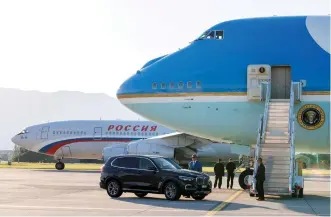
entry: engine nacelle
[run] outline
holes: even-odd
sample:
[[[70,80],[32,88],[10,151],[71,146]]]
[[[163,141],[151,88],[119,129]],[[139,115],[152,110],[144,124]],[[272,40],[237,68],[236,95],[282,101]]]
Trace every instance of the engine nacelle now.
[[[104,148],[102,152],[102,158],[105,163],[110,157],[126,154],[127,154],[127,145],[125,144],[116,144]]]
[[[127,149],[128,154],[147,155],[158,155],[174,159],[175,155],[175,148],[164,145],[156,144],[154,144],[150,141],[147,142],[143,140],[141,141],[133,142],[128,144]]]

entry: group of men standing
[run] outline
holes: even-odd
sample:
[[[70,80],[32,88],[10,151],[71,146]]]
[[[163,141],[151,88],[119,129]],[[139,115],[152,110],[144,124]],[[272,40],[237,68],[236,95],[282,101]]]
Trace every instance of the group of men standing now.
[[[224,175],[224,168],[227,170],[227,188],[233,188],[233,181],[235,173],[236,166],[234,162],[233,163],[231,158],[230,158],[228,163],[227,163],[225,168],[224,165],[221,161],[221,159],[218,160],[218,163],[215,164],[214,169],[215,177],[214,188],[219,187],[217,188],[221,189],[222,183],[222,178]],[[265,167],[262,162],[262,158],[258,158],[258,167],[257,172],[255,176],[257,183],[256,182],[256,187],[258,192],[258,196],[257,200],[264,200],[264,190],[263,186],[265,179]],[[194,153],[192,156],[192,160],[189,164],[189,168],[190,170],[194,170],[200,172],[202,172],[202,165],[197,159],[197,157]]]
[[[222,185],[222,178],[224,175],[224,165],[221,161],[221,159],[219,159],[218,163],[215,164],[214,169],[215,177],[214,188],[216,188],[218,182],[218,188],[220,189]],[[236,166],[234,162],[233,163],[231,158],[230,157],[229,161],[226,166],[227,174],[227,188],[233,188],[233,181],[235,173]],[[230,183],[231,181],[231,185]]]

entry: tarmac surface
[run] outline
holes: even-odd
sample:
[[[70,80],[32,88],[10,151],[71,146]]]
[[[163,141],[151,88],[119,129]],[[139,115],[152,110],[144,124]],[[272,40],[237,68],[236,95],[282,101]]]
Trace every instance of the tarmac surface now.
[[[183,197],[178,201],[169,201],[165,199],[164,195],[149,194],[144,198],[137,198],[133,193],[124,193],[119,199],[110,199],[105,190],[98,188],[100,172],[96,171],[72,171],[40,170],[18,169],[0,169],[0,216],[7,216],[17,215],[24,216],[139,216],[216,216],[220,215],[233,216],[288,216],[321,215],[330,216],[330,177],[306,177],[305,181],[304,198],[279,197],[266,195],[266,201],[256,201],[256,197],[250,197],[247,192],[241,190],[237,183],[237,178],[235,178],[233,189],[226,189],[226,177],[223,177],[223,182],[222,189],[216,189],[202,201],[197,201]]]

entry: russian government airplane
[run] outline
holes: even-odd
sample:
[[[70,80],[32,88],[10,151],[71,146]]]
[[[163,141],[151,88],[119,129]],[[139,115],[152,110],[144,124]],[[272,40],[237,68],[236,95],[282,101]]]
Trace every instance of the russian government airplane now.
[[[229,158],[237,158],[241,155],[249,155],[249,147],[244,147],[223,143],[216,143],[210,140],[189,135],[177,132],[149,121],[124,121],[115,120],[111,121],[99,120],[94,121],[88,120],[78,120],[76,121],[62,121],[40,124],[28,127],[12,138],[12,142],[28,150],[53,156],[59,161],[55,164],[55,169],[62,170],[65,166],[61,159],[65,158],[86,159],[103,159],[105,162],[109,157],[122,154],[155,154],[173,158],[181,164],[186,166],[190,159],[192,154],[197,154],[201,161],[209,161],[221,158],[225,160]]]
[[[282,173],[286,172],[293,178],[293,152],[302,152],[330,153],[330,16],[297,16],[279,17],[270,17],[233,20],[220,23],[208,29],[188,46],[173,53],[151,60],[121,85],[117,93],[118,99],[128,108],[138,114],[150,120],[181,132],[213,140],[229,140],[236,144],[254,144],[261,152],[260,156],[274,159],[271,163],[279,165],[285,161],[290,169],[284,167]],[[275,191],[288,193],[288,188],[277,188],[270,185],[269,193]],[[284,187],[298,182],[290,179],[290,183],[284,181]]]

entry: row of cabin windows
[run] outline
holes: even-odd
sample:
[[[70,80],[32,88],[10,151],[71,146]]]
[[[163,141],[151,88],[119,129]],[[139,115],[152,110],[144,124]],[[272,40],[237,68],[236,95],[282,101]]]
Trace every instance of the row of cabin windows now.
[[[53,135],[57,134],[58,136],[58,134],[63,135],[61,134],[65,135],[64,134],[70,135],[74,134],[72,135],[86,135],[86,132],[82,131],[53,131]]]
[[[175,82],[170,82],[168,86],[171,89],[173,89],[177,87],[177,88],[182,89],[184,88],[184,82],[179,82],[176,86]],[[188,81],[186,84],[186,88],[191,89],[189,88],[193,88],[193,85],[191,81]],[[167,88],[167,84],[163,82],[160,84],[160,88],[162,89],[166,89]],[[195,88],[201,88],[201,83],[200,81],[196,81],[195,86]],[[158,87],[157,83],[155,81],[152,85],[153,90],[154,89],[157,89]]]
[[[157,132],[151,133],[150,131],[149,133],[143,132],[105,132],[105,135],[129,135],[148,136],[157,136],[158,134]],[[86,135],[86,132],[82,131],[53,131],[53,135],[82,135]]]

